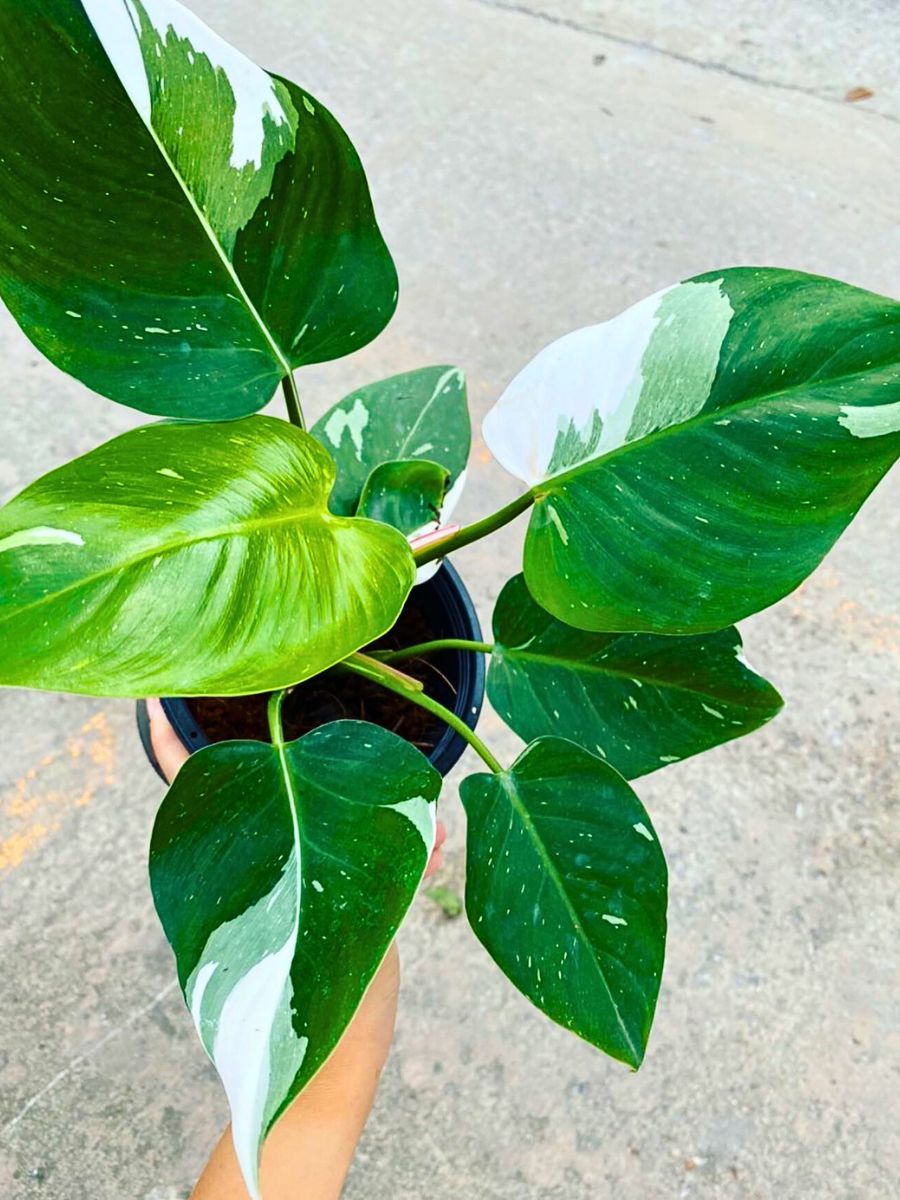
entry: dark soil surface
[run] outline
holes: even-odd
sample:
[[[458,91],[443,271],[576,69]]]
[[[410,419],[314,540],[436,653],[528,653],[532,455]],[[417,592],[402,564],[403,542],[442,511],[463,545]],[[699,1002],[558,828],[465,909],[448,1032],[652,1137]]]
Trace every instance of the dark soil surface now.
[[[366,720],[398,733],[427,754],[436,747],[446,728],[443,722],[425,710],[367,680],[333,669],[299,685],[286,698],[281,712],[286,739],[292,740],[328,722],[344,719]],[[267,713],[268,693],[245,697],[190,698],[187,702],[201,728],[212,742],[240,739],[269,740]],[[408,660],[400,665],[403,672],[423,682],[429,695],[452,708],[456,693],[454,653],[441,654]],[[426,623],[414,591],[395,627],[369,649],[395,649],[431,640],[436,636]]]

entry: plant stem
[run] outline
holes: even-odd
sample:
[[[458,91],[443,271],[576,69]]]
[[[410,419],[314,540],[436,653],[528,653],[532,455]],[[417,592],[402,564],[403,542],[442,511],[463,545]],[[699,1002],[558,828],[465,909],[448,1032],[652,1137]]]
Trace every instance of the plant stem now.
[[[531,492],[527,492],[493,514],[471,525],[464,527],[452,536],[442,541],[426,547],[414,555],[417,565],[422,566],[480,539],[496,531],[526,511],[535,501],[535,497]]]
[[[299,398],[299,394],[293,372],[289,372],[282,380],[282,388],[290,422],[305,431],[305,423]]]
[[[382,650],[372,652],[370,656],[384,663],[396,663],[408,660],[412,658],[425,656],[430,653],[445,650],[458,650],[489,654],[493,651],[493,644],[489,643],[456,638],[447,638],[421,643],[393,651]]]
[[[271,739],[273,746],[280,748],[284,746],[284,738],[282,722],[282,706],[288,689],[274,692],[270,697],[267,706],[267,713]]]
[[[461,718],[423,692],[414,691],[398,672],[393,671],[384,664],[362,653],[355,653],[340,664],[343,668],[377,683],[437,716],[464,738],[480,756],[494,774],[503,773],[503,768],[485,745]]]

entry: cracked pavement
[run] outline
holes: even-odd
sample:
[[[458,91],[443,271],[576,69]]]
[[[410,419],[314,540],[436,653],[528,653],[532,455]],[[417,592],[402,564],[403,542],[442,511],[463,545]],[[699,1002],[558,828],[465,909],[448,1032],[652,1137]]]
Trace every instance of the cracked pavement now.
[[[647,1062],[635,1076],[550,1025],[501,979],[467,929],[422,896],[402,937],[404,984],[396,1046],[346,1193],[348,1200],[670,1200],[891,1200],[899,1161],[897,935],[900,594],[900,474],[895,471],[802,591],[745,624],[748,657],[787,697],[785,713],[757,735],[639,782],[667,852],[671,877],[669,960]],[[617,6],[554,0],[523,6],[492,0],[306,0],[194,0],[196,11],[260,62],[303,83],[338,115],[359,147],[401,279],[400,311],[383,337],[350,359],[299,374],[311,417],[361,382],[432,362],[456,362],[468,371],[473,414],[479,420],[510,376],[551,337],[612,314],[664,284],[721,265],[767,263],[817,271],[900,296],[898,152],[900,9],[888,1],[640,0]],[[180,1200],[226,1118],[222,1096],[183,1009],[146,885],[146,843],[162,790],[142,758],[128,704],[22,693],[0,695],[4,751],[0,776],[0,1189],[3,1200]],[[139,421],[44,364],[4,316],[0,323],[5,392],[0,449],[0,499],[41,473]],[[494,597],[519,564],[522,523],[457,557],[487,627]],[[516,490],[476,437],[463,519],[472,520],[512,498]],[[451,776],[442,808],[450,832],[440,884],[462,890],[465,827],[454,792],[469,758]],[[514,756],[516,741],[487,713],[483,733],[502,760]],[[854,104],[843,97],[856,86],[875,94]]]

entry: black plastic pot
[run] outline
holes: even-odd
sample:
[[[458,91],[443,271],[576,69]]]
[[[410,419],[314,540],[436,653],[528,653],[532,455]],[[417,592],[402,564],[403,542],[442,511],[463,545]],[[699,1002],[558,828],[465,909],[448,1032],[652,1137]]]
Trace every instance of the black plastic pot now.
[[[457,638],[481,642],[482,634],[476,611],[467,590],[453,567],[446,561],[431,580],[418,586],[414,594],[425,615],[432,639]],[[485,687],[485,668],[483,654],[452,650],[442,652],[436,662],[448,682],[445,695],[433,693],[435,698],[448,707],[471,728],[475,728],[483,703]],[[162,698],[162,707],[185,748],[192,752],[211,743],[197,722],[187,702],[179,698]],[[442,775],[446,775],[460,758],[466,747],[465,738],[448,727],[428,758]],[[144,749],[157,774],[163,777],[151,746],[148,716],[144,700],[137,703],[137,723]]]

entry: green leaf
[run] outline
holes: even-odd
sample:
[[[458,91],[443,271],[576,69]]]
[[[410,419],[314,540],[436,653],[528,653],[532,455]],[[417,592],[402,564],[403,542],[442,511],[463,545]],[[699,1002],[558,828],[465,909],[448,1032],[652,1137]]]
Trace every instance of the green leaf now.
[[[335,468],[315,439],[283,421],[261,416],[223,424],[160,423],[129,432],[37,481],[0,510],[0,684],[109,696],[248,694],[288,686],[321,671],[387,631],[398,617],[415,578],[414,562],[406,540],[390,527],[361,519],[334,517],[326,508]]]
[[[786,270],[737,268],[699,277],[651,297],[606,324],[576,331],[547,348],[515,379],[485,422],[485,438],[502,465],[528,482],[537,500],[525,547],[525,577],[539,605],[569,624],[592,630],[692,634],[720,629],[781,599],[816,567],[900,452],[900,303],[831,280]]]
[[[530,745],[510,769],[498,775],[472,775],[461,782],[461,797],[468,817],[466,911],[473,929],[495,962],[521,992],[552,1019],[615,1058],[637,1068],[643,1059],[658,995],[665,949],[667,873],[664,858],[648,815],[630,786],[608,765],[571,741],[544,737]]]
[[[362,167],[349,140],[329,112],[300,88],[258,69],[172,0],[0,0],[0,52],[5,80],[0,103],[0,153],[6,182],[0,194],[0,294],[27,335],[53,362],[107,397],[147,412],[208,419],[243,416],[264,406],[290,368],[343,356],[370,341],[388,322],[396,304],[396,271],[377,228]]]
[[[408,536],[436,524],[440,518],[442,505],[449,485],[449,471],[438,464],[421,459],[384,463],[375,468],[366,483],[357,510],[357,515],[390,524]]]
[[[313,426],[311,431],[337,460],[338,474],[331,500],[332,511],[346,516],[354,513],[370,474],[382,464],[399,460],[426,460],[448,470],[451,493],[443,508],[446,519],[461,491],[470,449],[471,434],[464,374],[455,367],[437,366],[402,374],[368,385],[344,398]]]
[[[435,806],[442,780],[421,753],[393,733],[364,722],[337,722],[280,747],[256,742],[226,742],[201,749],[182,767],[159,812],[151,843],[150,866],[154,902],[177,961],[179,980],[202,1041],[222,1079],[231,1107],[234,1145],[249,1191],[258,1198],[258,1156],[265,1133],[326,1060],[350,1021],[412,901],[435,842]]]
[[[488,695],[495,710],[527,743],[549,733],[565,737],[600,755],[629,780],[754,731],[777,714],[784,703],[776,690],[745,663],[739,631],[733,628],[698,636],[668,637],[650,634],[593,633],[567,626],[539,607],[530,595],[521,574],[506,583],[494,611],[495,644],[488,677]]]

